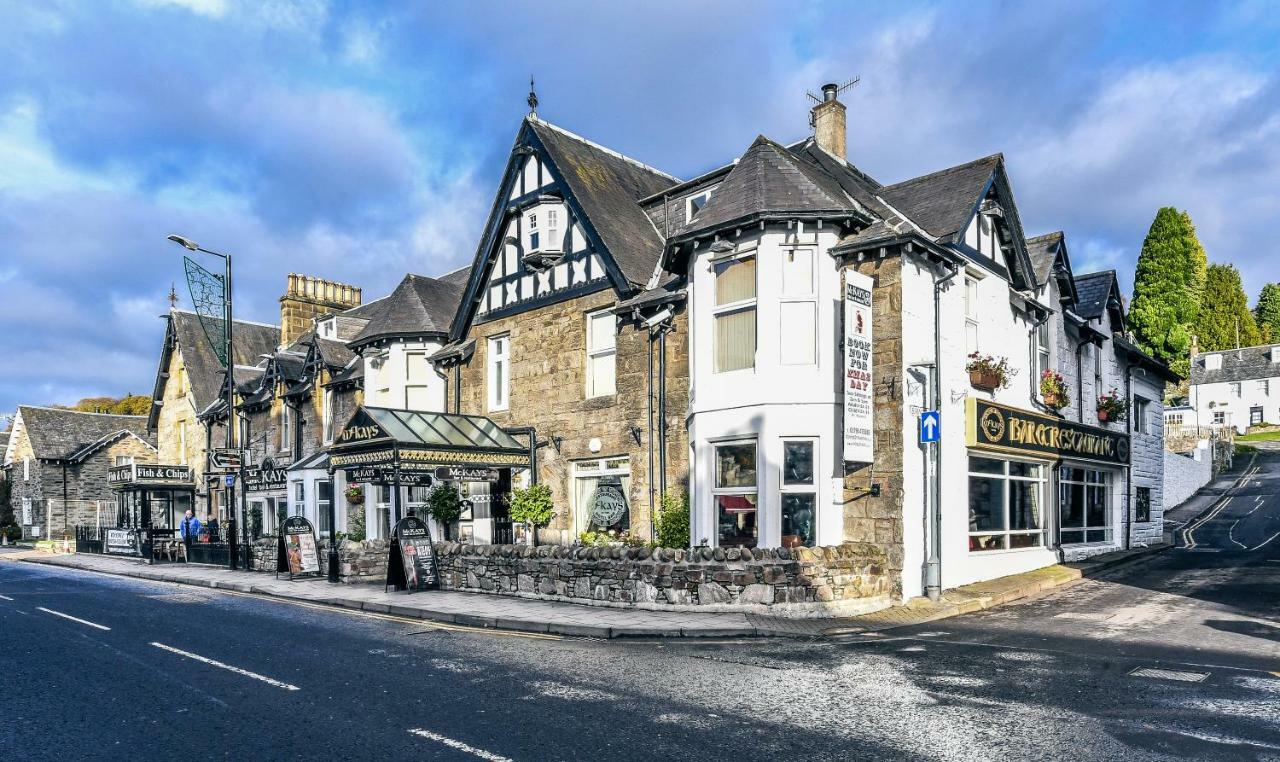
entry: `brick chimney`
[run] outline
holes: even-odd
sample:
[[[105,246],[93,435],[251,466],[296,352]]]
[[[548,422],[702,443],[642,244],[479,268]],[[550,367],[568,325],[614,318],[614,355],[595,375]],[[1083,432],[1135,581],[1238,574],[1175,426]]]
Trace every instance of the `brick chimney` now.
[[[823,99],[811,109],[811,122],[814,128],[816,143],[823,150],[840,160],[845,161],[847,157],[846,142],[846,107],[836,98],[840,87],[832,82],[822,86]]]
[[[361,304],[361,289],[354,286],[304,275],[290,273],[287,277],[286,293],[280,297],[280,316],[281,346],[287,346],[308,330],[316,317],[333,312],[354,308]]]

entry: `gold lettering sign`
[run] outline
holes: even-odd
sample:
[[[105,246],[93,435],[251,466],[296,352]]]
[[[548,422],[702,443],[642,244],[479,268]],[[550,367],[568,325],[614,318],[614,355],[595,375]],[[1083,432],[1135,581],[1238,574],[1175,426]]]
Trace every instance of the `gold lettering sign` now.
[[[1122,465],[1128,464],[1130,455],[1130,440],[1127,434],[1069,421],[976,398],[969,398],[967,409],[968,446],[1039,457],[1084,459]]]

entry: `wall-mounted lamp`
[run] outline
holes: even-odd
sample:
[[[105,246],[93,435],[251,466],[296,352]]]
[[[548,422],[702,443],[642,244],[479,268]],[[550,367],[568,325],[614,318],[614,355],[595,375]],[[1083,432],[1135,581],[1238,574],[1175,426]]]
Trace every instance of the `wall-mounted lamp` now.
[[[550,437],[550,439],[552,444],[557,453],[560,453],[563,440],[563,437],[554,435]]]
[[[637,445],[640,445],[642,441],[643,429],[637,426],[630,426],[630,432],[632,437]]]

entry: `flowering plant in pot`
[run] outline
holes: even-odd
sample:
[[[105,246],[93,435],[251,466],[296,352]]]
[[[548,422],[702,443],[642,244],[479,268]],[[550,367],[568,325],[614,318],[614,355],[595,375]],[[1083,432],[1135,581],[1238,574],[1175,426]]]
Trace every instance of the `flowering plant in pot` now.
[[[1065,380],[1062,374],[1047,368],[1041,375],[1039,389],[1044,405],[1055,410],[1060,410],[1070,404]]]
[[[344,492],[344,496],[348,505],[362,505],[365,501],[365,494],[363,488],[357,485],[353,485],[346,488]]]
[[[1111,421],[1121,422],[1127,419],[1127,406],[1124,399],[1120,396],[1117,390],[1113,389],[1107,394],[1098,397],[1097,412],[1099,421],[1105,423]]]
[[[998,358],[990,355],[984,355],[974,352],[968,356],[968,362],[965,369],[969,373],[971,383],[974,387],[987,391],[993,391],[1007,387],[1014,372],[1009,366],[1007,359],[1002,357]]]

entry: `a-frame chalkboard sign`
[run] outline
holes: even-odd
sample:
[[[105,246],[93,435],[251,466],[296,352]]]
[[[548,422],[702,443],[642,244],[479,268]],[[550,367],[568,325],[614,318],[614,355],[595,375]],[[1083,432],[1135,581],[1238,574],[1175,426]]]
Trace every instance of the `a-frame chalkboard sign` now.
[[[408,516],[398,521],[394,529],[389,553],[385,587],[412,592],[439,588],[439,574],[436,555],[428,526],[417,516]]]
[[[297,577],[319,575],[320,571],[318,549],[313,524],[303,516],[291,516],[284,521],[280,529],[277,546],[277,578],[282,573],[287,573],[291,580]]]

